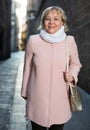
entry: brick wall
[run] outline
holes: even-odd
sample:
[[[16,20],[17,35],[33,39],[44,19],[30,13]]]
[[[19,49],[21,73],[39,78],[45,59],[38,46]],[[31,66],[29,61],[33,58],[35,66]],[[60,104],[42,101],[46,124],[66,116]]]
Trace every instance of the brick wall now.
[[[90,93],[90,81],[89,83],[90,79],[90,4],[89,0],[83,1],[85,0],[79,0],[73,1],[75,0],[71,1],[71,2],[72,3],[68,5],[68,4],[69,0],[67,0],[67,7],[66,9],[69,22],[70,26],[71,34],[73,34],[75,37],[77,44],[79,52],[80,58],[82,64],[82,68],[79,75],[79,81],[78,83],[80,87],[81,87],[89,93]]]
[[[90,81],[89,83],[90,79],[90,0],[45,0],[43,3],[43,0],[42,1],[41,8],[40,8],[36,21],[36,25],[38,26],[40,22],[40,17],[42,12],[45,8],[49,6],[56,5],[62,7],[66,12],[68,19],[68,24],[70,28],[70,29],[69,33],[75,37],[77,44],[80,57],[80,61],[81,61],[83,67],[82,68],[79,75],[79,80],[78,85],[82,88],[89,93],[90,93]],[[37,32],[36,30],[35,33]]]

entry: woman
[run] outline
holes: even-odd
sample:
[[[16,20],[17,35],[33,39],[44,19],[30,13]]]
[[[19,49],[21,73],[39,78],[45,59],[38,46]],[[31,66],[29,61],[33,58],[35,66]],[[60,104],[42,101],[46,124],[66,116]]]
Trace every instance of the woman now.
[[[51,6],[53,7],[48,7],[43,13],[41,18],[41,22],[40,29],[41,29],[40,34],[30,36],[26,49],[25,57],[25,61],[22,86],[21,92],[21,96],[25,99],[26,99],[26,115],[29,120],[31,120],[32,130],[46,130],[47,127],[50,130],[63,130],[64,125],[71,117],[70,105],[69,103],[67,91],[68,91],[66,84],[66,82],[77,82],[78,78],[77,78],[79,70],[80,70],[81,66],[78,55],[77,47],[74,39],[73,36],[67,36],[65,32],[67,31],[66,18],[65,12],[64,12],[62,8],[55,6]],[[69,47],[69,72],[66,72],[66,39]]]

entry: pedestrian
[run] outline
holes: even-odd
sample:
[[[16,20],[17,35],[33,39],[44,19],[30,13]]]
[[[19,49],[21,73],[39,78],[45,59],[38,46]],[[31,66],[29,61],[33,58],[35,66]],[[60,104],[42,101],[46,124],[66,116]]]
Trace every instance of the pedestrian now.
[[[42,14],[40,28],[39,26],[40,32],[41,33],[30,36],[26,47],[25,55],[25,59],[22,84],[21,92],[21,96],[25,99],[26,99],[26,117],[31,121],[32,129],[33,130],[46,130],[47,128],[50,130],[63,130],[64,124],[71,118],[72,114],[70,108],[70,106],[68,96],[68,89],[66,83],[67,82],[77,83],[78,79],[78,74],[80,70],[81,66],[81,64],[79,58],[77,46],[73,36],[69,35],[67,36],[66,32],[67,30],[67,25],[66,23],[67,19],[64,10],[61,8],[56,6],[53,6],[46,8]],[[66,72],[66,39],[69,47],[68,53],[69,51],[69,72]]]

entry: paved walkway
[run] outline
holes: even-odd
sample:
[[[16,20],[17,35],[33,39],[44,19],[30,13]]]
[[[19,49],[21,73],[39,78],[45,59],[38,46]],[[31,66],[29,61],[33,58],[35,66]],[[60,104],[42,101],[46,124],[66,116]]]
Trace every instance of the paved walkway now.
[[[22,79],[23,65],[24,53],[17,53],[16,56],[16,58],[18,54],[19,55],[20,61],[18,66],[18,70],[16,80],[15,91],[13,101],[12,111],[11,115],[10,120],[9,130],[25,130],[26,128],[26,124],[24,116],[25,114],[25,101],[21,98],[20,94],[21,84]]]
[[[24,53],[22,52],[16,52],[18,53],[13,53],[11,58],[5,61],[1,62],[0,63],[0,130],[31,130],[31,126],[29,123],[29,127],[26,127],[26,122],[24,117],[25,113],[25,102],[20,96],[21,82],[22,78],[23,66]],[[90,95],[89,95],[82,90],[80,89],[82,95],[83,105],[83,111],[81,112],[73,113],[73,117],[71,119],[68,123],[66,123],[64,130],[89,130],[90,128]]]
[[[22,56],[21,55],[23,54],[19,53],[13,53],[11,58],[8,58],[10,59],[4,61],[0,61],[0,130],[8,130],[9,126],[9,121],[12,110],[13,103],[14,91],[15,93],[16,80],[18,69],[19,64],[21,61]]]

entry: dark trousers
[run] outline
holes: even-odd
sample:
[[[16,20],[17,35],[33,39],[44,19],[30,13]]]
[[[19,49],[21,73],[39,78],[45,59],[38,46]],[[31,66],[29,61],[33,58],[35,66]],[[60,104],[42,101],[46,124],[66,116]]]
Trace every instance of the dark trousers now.
[[[47,128],[39,125],[31,121],[32,130],[46,130],[48,129]],[[56,125],[51,125],[50,129],[49,127],[48,130],[63,130],[64,124],[59,124],[61,125],[57,124],[54,124]]]

